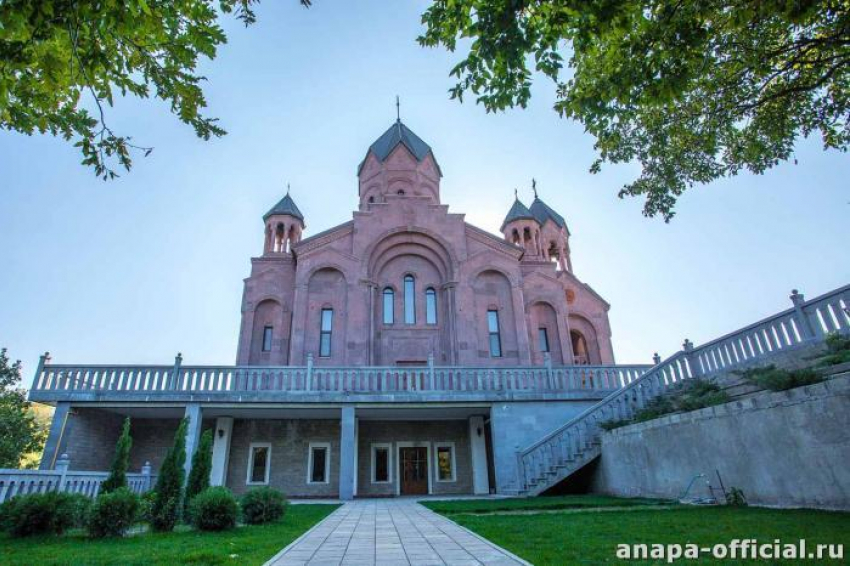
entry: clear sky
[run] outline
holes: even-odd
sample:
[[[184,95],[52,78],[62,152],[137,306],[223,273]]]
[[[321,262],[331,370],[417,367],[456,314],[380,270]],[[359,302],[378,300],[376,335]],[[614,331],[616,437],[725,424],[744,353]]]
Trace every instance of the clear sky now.
[[[649,362],[653,352],[671,355],[686,336],[698,344],[790,306],[789,291],[797,287],[810,298],[850,282],[850,163],[846,154],[822,152],[817,139],[799,143],[796,164],[784,164],[763,176],[743,175],[689,191],[680,201],[672,224],[641,216],[642,201],[617,199],[617,190],[639,173],[635,166],[604,167],[600,175],[587,173],[594,158],[593,139],[578,124],[559,119],[552,109],[554,88],[539,79],[529,108],[492,116],[470,101],[463,104],[448,99],[449,71],[459,55],[417,46],[421,14],[427,2],[352,2],[320,0],[308,11],[291,1],[261,3],[258,24],[247,29],[228,19],[229,41],[216,61],[204,65],[210,114],[219,117],[229,136],[204,143],[156,101],[121,101],[108,115],[113,128],[156,150],[118,181],[104,183],[80,165],[77,150],[61,140],[0,132],[0,248],[3,257],[0,272],[0,343],[25,364],[25,383],[29,382],[40,352],[50,350],[56,363],[171,363],[179,350],[188,364],[232,364],[235,359],[243,278],[249,274],[249,258],[262,252],[263,215],[283,194],[288,181],[311,235],[348,220],[357,203],[356,167],[369,146],[395,120],[395,94],[402,96],[402,120],[432,147],[443,171],[442,200],[470,222],[496,234],[518,186],[521,198],[530,205],[530,178],[536,177],[541,196],[568,220],[575,273],[608,300],[617,362]]]

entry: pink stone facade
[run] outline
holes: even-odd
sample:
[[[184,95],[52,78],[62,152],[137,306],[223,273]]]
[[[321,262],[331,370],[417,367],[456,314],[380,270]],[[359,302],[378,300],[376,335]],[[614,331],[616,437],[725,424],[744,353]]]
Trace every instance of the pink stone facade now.
[[[434,364],[479,367],[545,364],[547,352],[553,365],[614,364],[608,315],[609,304],[572,272],[566,223],[537,197],[529,210],[517,201],[498,237],[464,221],[464,215],[450,212],[440,199],[441,170],[430,148],[398,121],[369,149],[358,173],[360,204],[351,221],[303,239],[306,223],[289,195],[265,216],[264,254],[252,259],[251,275],[245,281],[237,362],[241,365],[306,365],[311,355],[314,365],[339,366],[425,365],[432,356]]]

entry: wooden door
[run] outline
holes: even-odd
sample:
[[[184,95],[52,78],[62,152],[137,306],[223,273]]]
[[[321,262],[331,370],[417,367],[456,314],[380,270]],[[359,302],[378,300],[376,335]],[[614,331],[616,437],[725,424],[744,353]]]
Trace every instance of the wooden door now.
[[[400,449],[400,491],[402,495],[423,495],[428,493],[428,473],[427,450],[425,447],[404,447]]]

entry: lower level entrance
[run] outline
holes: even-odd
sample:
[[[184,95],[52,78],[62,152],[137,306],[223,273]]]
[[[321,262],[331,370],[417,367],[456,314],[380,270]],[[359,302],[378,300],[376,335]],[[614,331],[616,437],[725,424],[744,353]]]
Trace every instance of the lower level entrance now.
[[[428,485],[427,448],[423,447],[404,447],[400,449],[400,493],[403,495],[424,495],[428,493]]]

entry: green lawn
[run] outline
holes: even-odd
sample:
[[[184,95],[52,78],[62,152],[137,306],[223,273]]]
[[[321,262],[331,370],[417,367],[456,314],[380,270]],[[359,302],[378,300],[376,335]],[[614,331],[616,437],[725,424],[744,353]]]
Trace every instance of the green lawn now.
[[[620,507],[672,505],[676,502],[656,499],[626,498],[620,498],[601,495],[570,495],[562,496],[523,498],[487,499],[479,499],[440,501],[421,501],[423,505],[434,511],[445,514],[460,513],[487,513],[511,511],[538,510],[551,510],[608,507]]]
[[[709,507],[694,507],[678,506],[672,509],[635,508],[619,511],[570,510],[560,513],[486,515],[443,512],[451,519],[538,566],[551,565],[617,563],[653,563],[635,561],[627,562],[617,559],[615,552],[617,543],[638,544],[643,543],[678,544],[694,543],[704,546],[729,542],[734,539],[754,538],[761,542],[772,542],[777,538],[785,542],[795,542],[804,537],[809,548],[816,544],[843,544],[847,553],[850,549],[850,514],[805,510],[779,510],[759,508]],[[696,564],[742,564],[748,562],[728,560],[719,561],[707,558],[699,560],[681,560],[677,563]],[[783,561],[762,561],[761,564],[781,564]],[[793,564],[806,564],[802,560]],[[841,560],[830,563],[847,563]]]
[[[193,531],[166,533],[147,533],[118,539],[92,540],[82,535],[68,534],[61,537],[35,537],[15,539],[0,534],[0,561],[4,566],[27,565],[122,565],[159,565],[176,566],[185,564],[208,565],[260,565],[338,507],[337,505],[311,504],[289,505],[286,515],[280,522],[259,526],[247,526],[219,533],[204,533]]]

